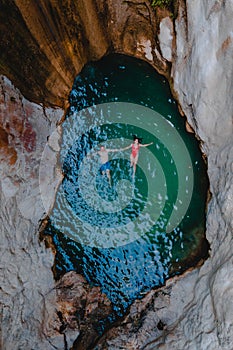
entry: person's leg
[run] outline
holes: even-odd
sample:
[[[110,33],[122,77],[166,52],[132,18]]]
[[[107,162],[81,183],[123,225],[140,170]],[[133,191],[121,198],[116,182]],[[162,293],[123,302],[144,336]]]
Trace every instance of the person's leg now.
[[[134,163],[134,158],[131,153],[130,158],[130,167],[132,167]]]
[[[105,173],[105,164],[102,164],[100,168],[100,173],[101,171],[102,177]]]
[[[136,170],[136,162],[134,162],[133,165],[133,178],[135,176]]]
[[[108,170],[107,168],[106,173],[107,177],[109,181],[109,185],[111,186],[111,176],[109,168]]]
[[[137,155],[134,159],[133,164],[133,178],[135,176],[137,163],[138,161],[138,157]]]

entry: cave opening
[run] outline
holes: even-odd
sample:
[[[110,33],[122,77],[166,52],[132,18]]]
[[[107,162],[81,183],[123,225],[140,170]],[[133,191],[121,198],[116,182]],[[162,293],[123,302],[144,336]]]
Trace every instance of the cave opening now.
[[[54,269],[56,280],[69,271],[75,271],[83,275],[90,285],[98,285],[111,301],[116,314],[121,315],[134,300],[141,297],[151,289],[164,285],[166,280],[185,271],[207,257],[209,248],[205,235],[206,208],[208,189],[207,169],[196,136],[187,132],[185,128],[185,119],[180,116],[176,102],[171,94],[168,82],[147,63],[141,60],[120,54],[111,54],[96,62],[88,63],[76,78],[69,97],[70,106],[62,126],[63,130],[60,154],[60,162],[64,177],[58,189],[53,209],[43,234],[51,236],[56,250]],[[134,176],[130,156],[131,148],[125,149],[133,143],[134,135],[142,139]],[[108,150],[107,155],[108,167],[102,169],[101,146]]]

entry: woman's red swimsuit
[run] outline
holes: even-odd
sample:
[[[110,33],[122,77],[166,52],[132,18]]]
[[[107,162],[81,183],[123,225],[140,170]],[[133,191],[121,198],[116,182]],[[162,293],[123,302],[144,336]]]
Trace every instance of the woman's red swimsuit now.
[[[133,158],[136,158],[138,155],[139,150],[140,146],[140,144],[137,145],[133,144],[132,145],[132,153],[131,154]]]

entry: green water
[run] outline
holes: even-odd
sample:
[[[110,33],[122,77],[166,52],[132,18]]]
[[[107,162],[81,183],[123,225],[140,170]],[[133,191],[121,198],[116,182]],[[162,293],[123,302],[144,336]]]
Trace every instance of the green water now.
[[[129,57],[117,54],[108,56],[97,62],[86,65],[75,81],[70,96],[70,109],[63,126],[63,136],[60,159],[64,174],[64,179],[57,193],[56,201],[45,233],[51,235],[57,250],[55,262],[56,278],[68,271],[73,270],[84,275],[90,284],[99,285],[112,302],[116,313],[121,314],[135,298],[139,298],[150,289],[163,284],[171,276],[182,272],[208,254],[208,244],[205,238],[205,210],[208,182],[205,163],[202,158],[198,143],[193,134],[188,134],[185,130],[185,120],[180,116],[166,80],[145,62]],[[111,167],[111,187],[106,176],[101,175],[98,151],[101,144],[108,149],[121,149],[131,144],[133,135],[141,136],[143,144],[154,142],[150,146],[140,149],[135,178],[130,167],[130,150],[109,152],[109,159]]]

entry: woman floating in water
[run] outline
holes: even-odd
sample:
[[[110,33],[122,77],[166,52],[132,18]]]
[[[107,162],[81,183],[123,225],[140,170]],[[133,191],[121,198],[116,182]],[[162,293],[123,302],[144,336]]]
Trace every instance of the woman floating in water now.
[[[131,148],[130,161],[130,166],[133,167],[133,178],[135,175],[136,171],[136,167],[138,160],[139,155],[139,151],[140,147],[145,147],[149,146],[153,144],[153,142],[152,142],[148,144],[142,144],[142,138],[140,138],[135,135],[133,135],[133,138],[134,142],[128,146],[122,149],[122,150],[126,150],[130,148]]]

